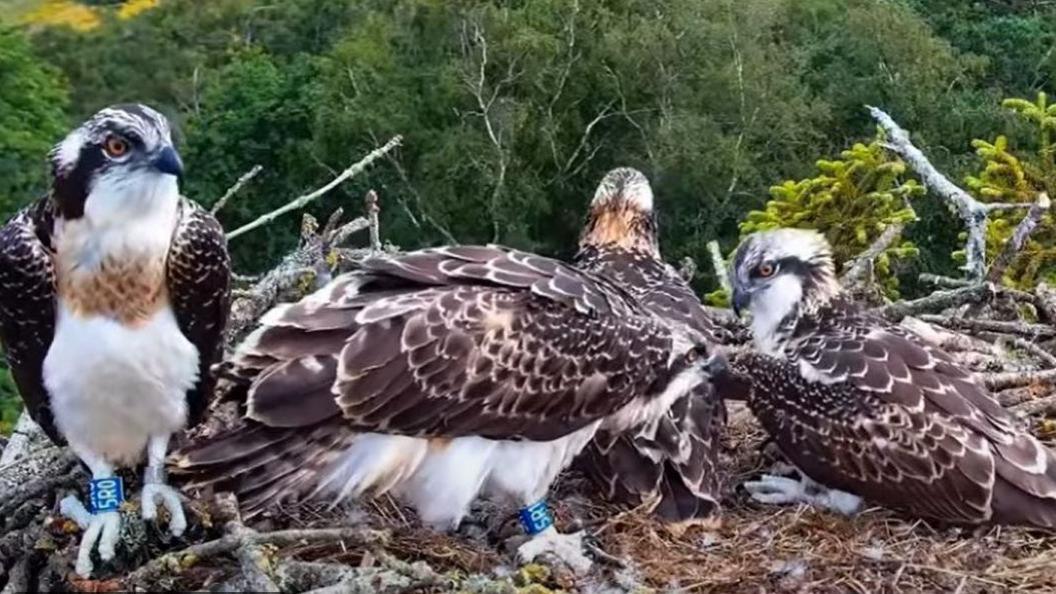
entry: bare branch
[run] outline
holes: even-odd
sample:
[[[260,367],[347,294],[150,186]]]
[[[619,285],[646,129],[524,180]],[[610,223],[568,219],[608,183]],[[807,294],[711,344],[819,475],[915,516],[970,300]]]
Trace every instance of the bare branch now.
[[[959,279],[938,275],[927,273],[923,273],[918,276],[919,282],[931,284],[941,288],[958,288],[972,286],[973,282],[963,279]]]
[[[922,320],[949,328],[980,332],[994,332],[1019,336],[1035,339],[1056,337],[1056,327],[1040,324],[971,319],[948,316],[928,315],[921,315]]]
[[[1020,338],[1012,338],[1010,344],[1014,347],[1026,351],[1049,367],[1056,368],[1056,356],[1040,347],[1037,343]]]
[[[210,211],[214,215],[225,206],[230,199],[247,183],[259,174],[263,169],[262,165],[257,164],[239,178],[212,207]]]
[[[720,246],[717,241],[712,240],[707,243],[707,248],[711,257],[711,260],[714,271],[720,285],[727,294],[732,294],[732,288],[727,271],[727,267],[721,252]]]
[[[902,128],[884,111],[876,107],[866,106],[871,115],[886,132],[888,140],[886,146],[901,156],[918,175],[927,187],[934,192],[958,213],[967,228],[968,236],[966,244],[966,271],[969,279],[975,281],[982,280],[985,274],[985,235],[988,212],[995,209],[994,205],[987,205],[976,200],[964,190],[954,184],[934,167],[927,158],[910,140],[908,132]]]
[[[1040,222],[1042,217],[1050,209],[1050,200],[1046,192],[1041,192],[1035,202],[1030,205],[1030,209],[1014,230],[1012,237],[1007,241],[1002,251],[995,260],[987,276],[987,281],[996,283],[1000,282],[1004,272],[1016,257],[1030,235]]]
[[[1044,320],[1052,324],[1056,324],[1056,290],[1044,282],[1040,282],[1035,290],[1036,305],[1040,314],[1042,314]]]
[[[587,124],[577,146],[564,165],[563,171],[567,173],[571,168],[577,158],[586,146],[592,131],[595,126],[606,118],[619,115],[610,111],[616,100],[614,99],[608,103],[601,109],[596,117]],[[593,155],[595,153],[591,153],[587,160]]]
[[[359,161],[350,166],[327,184],[307,194],[301,196],[281,207],[260,217],[253,221],[227,234],[229,240],[270,222],[283,214],[302,208],[312,201],[325,194],[348,179],[360,173],[376,160],[385,155],[400,145],[403,137],[398,135],[391,139],[383,146],[374,150]]]
[[[1056,369],[1047,369],[1034,371],[997,373],[991,374],[984,374],[982,378],[986,387],[992,390],[999,390],[1008,388],[1024,386],[1036,383],[1045,383],[1050,384],[1056,381]]]
[[[1023,416],[1044,416],[1056,412],[1056,395],[1052,395],[1045,397],[1027,401],[1011,407],[1012,411]]]
[[[415,201],[419,215],[422,219],[440,233],[449,244],[454,244],[458,242],[450,231],[442,225],[425,210],[424,203],[421,195],[411,182],[409,177],[399,160],[390,154],[386,157],[394,167],[397,173],[413,197]],[[414,214],[405,200],[397,196],[397,200],[411,221],[416,227],[420,228],[421,226]]]
[[[489,51],[487,38],[479,24],[473,23],[472,42],[480,48],[479,63],[474,76],[468,78],[467,85],[477,104],[489,140],[494,149],[497,161],[497,179],[494,185],[489,203],[492,216],[493,241],[498,241],[500,233],[498,212],[500,201],[505,184],[509,163],[509,156],[507,152],[507,145],[503,142],[502,133],[493,120],[492,109],[504,86],[516,79],[515,61],[509,65],[505,78],[494,84],[489,92],[487,88],[487,68],[489,61]],[[463,23],[463,46],[470,46],[466,31],[466,23]]]
[[[689,282],[694,278],[698,269],[697,262],[692,258],[686,255],[680,262],[678,272],[680,276],[684,281]]]
[[[877,239],[864,251],[846,264],[844,272],[840,281],[844,286],[862,281],[871,282],[872,270],[872,265],[876,258],[891,246],[900,235],[904,228],[904,224],[896,223],[887,226]]]
[[[992,286],[985,283],[947,290],[939,290],[925,297],[908,301],[897,301],[881,307],[876,311],[888,319],[896,321],[908,316],[915,316],[923,313],[941,311],[968,303],[979,303],[992,298],[994,290]]]
[[[379,220],[378,216],[380,209],[378,205],[378,199],[377,194],[372,188],[367,194],[365,198],[367,216],[370,223],[370,244],[372,252],[380,252],[382,248],[380,238]]]
[[[358,545],[383,544],[387,539],[387,533],[361,528],[335,528],[288,530],[265,533],[259,533],[249,529],[243,528],[218,539],[190,546],[184,549],[159,556],[129,575],[126,582],[132,585],[152,584],[172,569],[181,567],[181,559],[189,558],[198,559],[207,559],[221,555],[233,553],[248,545],[257,546],[268,545],[280,547],[304,544],[343,543],[354,543]]]
[[[370,226],[368,219],[361,217],[330,230],[331,224],[327,225],[328,236],[322,236],[316,233],[316,225],[307,222],[302,225],[302,235],[299,247],[283,259],[281,263],[261,277],[252,287],[237,293],[233,300],[225,332],[227,344],[233,344],[242,338],[257,322],[260,317],[286,294],[297,289],[299,294],[315,288],[330,280],[331,268],[326,261],[329,252],[345,241],[352,234]]]

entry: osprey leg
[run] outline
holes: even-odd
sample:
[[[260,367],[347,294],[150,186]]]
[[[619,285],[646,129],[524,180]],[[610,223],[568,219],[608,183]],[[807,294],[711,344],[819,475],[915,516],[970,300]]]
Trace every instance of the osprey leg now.
[[[113,467],[100,457],[71,445],[73,450],[89,468],[92,473],[91,495],[92,511],[88,511],[80,500],[74,495],[67,496],[60,503],[60,510],[62,514],[76,522],[84,531],[79,547],[75,570],[79,576],[86,578],[91,574],[93,567],[91,552],[97,542],[100,558],[105,561],[112,559],[115,553],[115,547],[120,535],[121,518],[117,508],[124,499],[123,488],[120,478],[114,476]]]
[[[165,483],[165,458],[170,437],[166,436],[152,436],[148,442],[147,455],[148,460],[144,475],[144,484],[141,496],[142,518],[146,520],[154,520],[157,515],[157,500],[161,499],[162,505],[170,512],[169,530],[175,536],[181,536],[186,527],[187,523],[178,492],[173,488]]]
[[[566,563],[577,573],[585,573],[591,569],[592,562],[583,552],[583,531],[570,534],[562,534],[557,531],[545,501],[540,500],[535,503],[526,506],[519,512],[522,526],[531,538],[519,547],[517,552],[518,560],[522,563],[530,562],[544,553],[549,553]]]

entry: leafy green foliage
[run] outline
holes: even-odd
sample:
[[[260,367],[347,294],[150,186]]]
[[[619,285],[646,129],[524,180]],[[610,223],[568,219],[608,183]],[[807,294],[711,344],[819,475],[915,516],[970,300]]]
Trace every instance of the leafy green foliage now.
[[[742,237],[753,232],[783,227],[812,228],[824,234],[832,246],[834,259],[838,267],[867,249],[889,225],[909,223],[917,218],[909,200],[925,193],[924,188],[915,180],[906,178],[906,165],[883,148],[881,138],[867,145],[859,143],[841,153],[840,159],[817,161],[818,176],[784,183],[770,188],[772,198],[761,211],[750,211],[741,226]],[[895,265],[919,254],[918,248],[909,240],[899,239],[881,253],[875,261],[875,274],[884,292],[890,297],[898,297],[898,280],[895,274]]]
[[[0,27],[0,217],[6,219],[30,197],[36,196],[43,190],[46,170],[45,155],[53,142],[63,133],[66,126],[64,111],[66,104],[66,92],[60,77],[55,69],[44,64],[34,57],[27,41],[21,32]]]
[[[2,359],[0,359],[0,435],[9,435],[15,424],[22,408],[22,404],[13,380],[8,369]]]
[[[1056,167],[1053,160],[1056,147],[1051,133],[1056,129],[1056,105],[1050,104],[1045,92],[1039,92],[1035,101],[1016,98],[1003,100],[1002,106],[1012,111],[1033,132],[1034,150],[1014,152],[1008,137],[999,134],[992,143],[977,138],[972,144],[981,161],[981,169],[976,174],[966,176],[966,185],[980,200],[989,202],[1032,203],[1040,192],[1045,192],[1052,196],[1056,190]],[[1029,289],[1040,280],[1056,281],[1056,223],[1051,212],[1044,216],[1013,263],[1006,270],[1002,281],[1013,287]],[[1018,209],[993,213],[988,224],[986,241],[988,263],[998,256],[1024,215],[1026,210]],[[953,254],[960,261],[964,260],[963,250]]]

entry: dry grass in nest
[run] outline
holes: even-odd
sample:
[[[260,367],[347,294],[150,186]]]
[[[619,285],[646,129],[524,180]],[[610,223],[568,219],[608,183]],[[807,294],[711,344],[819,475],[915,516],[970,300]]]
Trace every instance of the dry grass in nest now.
[[[670,531],[644,511],[622,512],[602,505],[592,509],[591,516],[611,516],[594,531],[603,549],[638,569],[648,584],[664,591],[689,592],[809,592],[813,593],[942,592],[976,593],[1005,592],[1056,592],[1056,537],[1038,535],[1022,528],[992,527],[973,530],[932,526],[889,510],[871,509],[851,518],[804,507],[779,507],[754,504],[741,492],[727,498],[719,527],[710,529],[692,527],[680,534]],[[762,433],[751,423],[739,422],[733,410],[725,450],[733,484],[761,472]]]

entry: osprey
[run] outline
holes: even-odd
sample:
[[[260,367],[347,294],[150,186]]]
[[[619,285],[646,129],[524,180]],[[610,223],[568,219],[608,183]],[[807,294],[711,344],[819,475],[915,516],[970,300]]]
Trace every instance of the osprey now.
[[[960,367],[938,346],[904,328],[864,311],[843,294],[835,278],[830,246],[814,231],[782,229],[750,235],[738,248],[733,263],[734,308],[751,310],[751,326],[758,352],[739,357],[733,365],[740,381],[751,384],[749,406],[782,451],[802,474],[803,482],[771,475],[745,485],[756,500],[773,503],[809,502],[851,514],[858,510],[861,497],[925,517],[961,524],[1000,523],[1056,529],[1056,455],[1023,430],[968,371]],[[815,489],[812,480],[833,490]]]
[[[615,283],[554,260],[500,247],[461,246],[427,249],[402,255],[371,258],[298,303],[282,305],[270,311],[220,372],[237,386],[246,414],[235,427],[177,453],[174,466],[189,479],[188,486],[235,491],[250,516],[266,505],[324,496],[337,500],[389,492],[414,507],[424,523],[437,529],[455,529],[479,493],[507,497],[523,507],[520,520],[532,538],[517,551],[525,561],[549,550],[581,570],[589,566],[575,535],[559,535],[553,527],[544,500],[550,485],[599,429],[618,431],[663,415],[671,404],[708,379],[713,362],[700,335],[667,326]]]
[[[49,194],[19,213],[0,230],[0,337],[15,381],[29,413],[55,444],[67,444],[91,472],[91,513],[72,495],[61,502],[61,510],[84,528],[75,570],[84,577],[93,570],[90,555],[97,540],[101,559],[111,559],[121,526],[117,509],[125,495],[115,468],[135,465],[147,457],[141,506],[144,520],[156,517],[158,499],[171,515],[169,529],[178,536],[187,526],[177,492],[164,483],[164,461],[170,436],[201,416],[213,387],[208,370],[218,353],[228,303],[229,266],[223,230],[212,216],[179,194],[177,181],[183,167],[172,142],[169,123],[163,115],[144,105],[120,105],[103,109],[61,141],[51,153],[52,182]]]
[[[723,402],[709,383],[703,383],[678,401],[666,414],[625,432],[599,431],[577,462],[613,500],[632,505],[653,504],[656,515],[670,522],[687,522],[710,515],[719,507],[718,440],[726,417]],[[659,247],[652,189],[646,177],[634,168],[616,168],[604,176],[595,192],[574,263],[580,268],[614,280],[668,326],[689,328],[713,344],[727,344],[733,341],[731,334],[715,323],[693,291],[675,269],[663,261]]]

